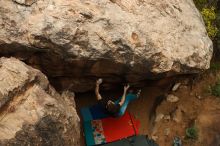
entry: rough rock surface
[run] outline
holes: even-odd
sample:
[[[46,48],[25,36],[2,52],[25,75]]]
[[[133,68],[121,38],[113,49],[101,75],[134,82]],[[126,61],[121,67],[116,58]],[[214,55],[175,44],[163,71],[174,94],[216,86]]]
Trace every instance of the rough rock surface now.
[[[170,75],[190,73],[196,73],[209,67],[210,60],[212,56],[212,43],[206,32],[203,21],[192,0],[107,0],[51,0],[47,1],[43,0],[0,0],[0,56],[14,56],[42,70],[51,80],[56,87],[72,88],[76,91],[86,91],[92,89],[94,85],[94,80],[98,77],[102,77],[107,82],[106,86],[126,82],[139,83],[144,80],[159,78],[163,75]]]
[[[13,145],[20,146],[36,145],[37,146],[75,146],[79,145],[80,128],[79,119],[77,115],[76,111],[74,107],[74,98],[69,96],[70,93],[66,92],[61,96],[50,86],[46,76],[41,73],[41,72],[26,65],[20,61],[14,58],[0,58],[0,145],[9,146]]]

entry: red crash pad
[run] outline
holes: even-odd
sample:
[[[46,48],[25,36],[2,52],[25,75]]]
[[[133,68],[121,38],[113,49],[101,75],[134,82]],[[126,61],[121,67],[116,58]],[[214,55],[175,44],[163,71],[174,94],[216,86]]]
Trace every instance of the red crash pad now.
[[[115,118],[110,117],[108,118],[102,119],[102,125],[104,132],[105,137],[107,142],[111,142],[128,137],[139,134],[138,133],[138,129],[140,124],[140,122],[134,119],[134,117],[127,112],[121,117]]]

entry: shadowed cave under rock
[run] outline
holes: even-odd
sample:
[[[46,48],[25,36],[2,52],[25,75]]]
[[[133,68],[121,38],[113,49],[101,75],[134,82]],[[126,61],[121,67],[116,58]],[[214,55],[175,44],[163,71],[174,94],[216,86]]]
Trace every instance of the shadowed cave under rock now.
[[[186,75],[188,76],[183,76],[167,78],[148,82],[148,84],[144,86],[146,87],[137,88],[142,90],[139,98],[129,103],[128,108],[127,106],[127,111],[133,115],[136,119],[140,120],[140,123],[139,134],[149,136],[151,137],[152,135],[153,130],[155,122],[156,114],[157,107],[165,100],[168,93],[170,93],[173,86],[177,81],[184,80],[191,78],[191,80],[187,80],[188,84],[192,84],[189,82],[194,79],[194,75]],[[87,107],[98,103],[95,95],[95,91],[89,91],[91,92],[80,93],[76,93],[76,99],[75,97],[77,111],[82,120],[82,118],[80,114],[80,109],[83,107]],[[114,100],[117,100],[123,93],[123,84],[120,84],[117,89],[111,90],[103,90],[102,85],[100,87],[100,92],[103,98]],[[85,146],[85,136],[82,131],[81,136],[81,144]],[[83,126],[81,122],[81,128],[83,132]],[[95,90],[95,86],[94,84],[94,88]]]

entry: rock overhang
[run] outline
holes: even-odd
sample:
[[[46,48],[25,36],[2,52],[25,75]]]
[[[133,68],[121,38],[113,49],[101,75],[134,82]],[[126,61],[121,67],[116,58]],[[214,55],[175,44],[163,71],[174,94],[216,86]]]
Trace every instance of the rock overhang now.
[[[15,56],[23,60],[30,65],[35,66],[42,70],[51,80],[60,81],[58,86],[64,86],[68,80],[75,84],[73,88],[85,88],[86,86],[79,83],[93,85],[96,78],[101,77],[105,78],[110,83],[120,83],[125,81],[132,82],[139,82],[149,79],[153,79],[181,74],[199,73],[206,69],[208,69],[212,55],[212,43],[207,34],[205,28],[203,21],[192,0],[182,1],[177,0],[165,1],[136,1],[118,0],[112,1],[108,0],[102,1],[95,0],[89,1],[70,0],[64,4],[62,0],[51,1],[49,2],[38,0],[27,6],[18,4],[29,1],[18,1],[15,3],[11,1],[4,2],[4,8],[1,9],[2,28],[0,32],[0,38],[1,56]],[[86,90],[91,90],[88,86]]]

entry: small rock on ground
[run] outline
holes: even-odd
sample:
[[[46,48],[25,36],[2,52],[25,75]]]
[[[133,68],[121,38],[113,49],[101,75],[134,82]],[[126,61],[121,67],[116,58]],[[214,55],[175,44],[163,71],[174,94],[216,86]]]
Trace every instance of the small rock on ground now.
[[[179,100],[179,98],[177,96],[170,94],[167,96],[167,101],[170,102],[175,103],[173,102],[178,102]]]
[[[181,84],[182,83],[177,83],[173,86],[172,91],[177,91],[179,88]]]

